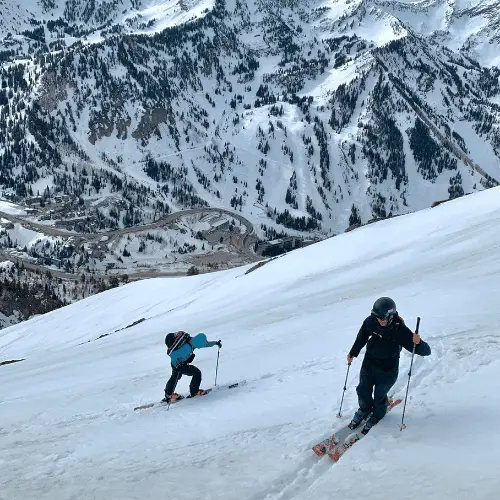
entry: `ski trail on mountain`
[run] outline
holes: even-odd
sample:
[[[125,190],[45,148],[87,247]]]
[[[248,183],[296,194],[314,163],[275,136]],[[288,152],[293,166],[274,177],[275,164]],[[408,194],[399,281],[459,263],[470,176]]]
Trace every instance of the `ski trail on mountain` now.
[[[303,459],[295,468],[283,474],[271,482],[269,486],[246,498],[245,500],[291,500],[297,497],[304,492],[322,475],[332,468],[335,464],[327,456],[319,460],[314,456]]]

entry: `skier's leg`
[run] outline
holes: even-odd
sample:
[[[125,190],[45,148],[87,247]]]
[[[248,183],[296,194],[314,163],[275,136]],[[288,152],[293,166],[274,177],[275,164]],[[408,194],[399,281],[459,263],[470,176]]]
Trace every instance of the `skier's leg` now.
[[[371,410],[373,406],[373,397],[372,399],[373,388],[375,384],[375,381],[373,373],[373,368],[370,363],[364,360],[361,367],[360,374],[359,383],[356,389],[358,397],[359,408],[364,414],[368,414]]]
[[[394,369],[387,371],[378,370],[376,375],[374,399],[373,419],[377,422],[384,417],[387,411],[388,403],[388,393],[397,380],[398,376],[399,368],[397,365]]]
[[[182,376],[182,375],[181,371],[177,369],[172,366],[172,373],[166,385],[165,390],[165,396],[167,399],[174,393],[176,385]]]
[[[201,383],[202,375],[201,371],[195,366],[191,365],[187,365],[183,367],[183,374],[187,375],[192,377],[190,384],[190,392],[191,396],[195,396],[199,392]]]
[[[372,393],[374,384],[374,380],[370,364],[364,359],[360,372],[360,376],[359,383],[356,389],[358,395],[359,409],[357,410],[348,426],[353,430],[357,428],[363,420],[367,418],[372,409],[373,403]]]

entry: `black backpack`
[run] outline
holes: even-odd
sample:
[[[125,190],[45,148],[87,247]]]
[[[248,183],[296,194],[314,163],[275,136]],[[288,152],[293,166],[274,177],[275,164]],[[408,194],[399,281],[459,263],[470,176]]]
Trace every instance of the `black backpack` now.
[[[191,344],[191,338],[189,334],[183,331],[178,331],[174,338],[172,335],[171,338],[173,337],[173,342],[166,342],[168,347],[167,354],[170,355],[174,351],[182,347],[187,343]]]

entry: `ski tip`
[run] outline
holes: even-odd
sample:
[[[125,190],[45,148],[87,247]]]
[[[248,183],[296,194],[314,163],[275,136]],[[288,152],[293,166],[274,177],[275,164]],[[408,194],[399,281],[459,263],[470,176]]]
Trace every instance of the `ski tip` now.
[[[150,408],[154,406],[154,403],[150,404],[134,407],[134,411],[144,409]]]
[[[247,381],[245,380],[241,380],[241,381],[235,382],[228,384],[216,385],[212,388],[208,390],[211,390],[230,389],[243,386],[246,385]]]
[[[328,454],[329,457],[335,461],[333,462],[338,462],[341,456],[341,455],[340,451],[336,448],[336,449]]]
[[[390,410],[399,404],[402,403],[402,399],[398,399],[390,401],[388,406],[388,410]]]
[[[227,387],[230,388],[237,387],[246,385],[247,384],[247,380],[243,379],[245,380],[242,380],[231,384]]]

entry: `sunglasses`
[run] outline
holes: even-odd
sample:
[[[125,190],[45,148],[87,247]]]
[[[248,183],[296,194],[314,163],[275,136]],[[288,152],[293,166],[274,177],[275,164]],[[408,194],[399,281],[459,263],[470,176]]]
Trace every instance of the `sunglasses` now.
[[[388,311],[385,316],[382,316],[378,315],[373,312],[372,311],[372,315],[376,318],[381,321],[387,322],[388,321],[392,318],[397,315],[397,311],[394,309],[392,309]]]

